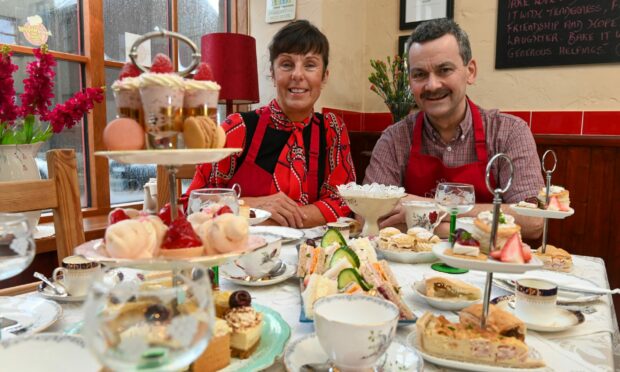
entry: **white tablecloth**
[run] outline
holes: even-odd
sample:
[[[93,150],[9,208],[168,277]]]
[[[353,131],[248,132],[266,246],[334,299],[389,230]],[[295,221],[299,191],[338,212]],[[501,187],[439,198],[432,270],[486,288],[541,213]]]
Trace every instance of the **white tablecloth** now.
[[[596,312],[586,315],[586,322],[576,328],[583,327],[578,332],[582,335],[574,336],[567,334],[548,334],[529,331],[526,341],[542,355],[550,370],[566,372],[571,371],[614,371],[614,346],[618,344],[618,327],[610,296],[603,296],[599,301],[589,304],[595,308]],[[275,286],[244,288],[222,279],[221,287],[226,290],[247,289],[251,294],[255,302],[272,308],[279,312],[291,328],[291,338],[289,342],[314,331],[312,323],[299,323],[300,307],[299,280],[292,278]],[[428,310],[439,313],[413,294],[412,283],[422,279],[424,275],[435,273],[428,264],[413,265],[394,263],[389,264],[400,282],[405,300],[418,317]],[[600,258],[574,256],[575,267],[573,274],[591,280],[603,288],[609,288],[604,264]],[[81,304],[63,304],[63,318],[46,332],[64,332],[82,319]],[[486,273],[472,271],[457,277],[483,287]],[[298,260],[295,245],[285,245],[282,250],[281,256],[286,262],[294,264]],[[404,341],[415,325],[398,327],[397,337]],[[283,363],[279,360],[267,371],[285,371]],[[446,370],[425,362],[425,371],[441,371]],[[506,294],[503,290],[493,287],[491,298]],[[38,294],[27,294],[32,297]]]

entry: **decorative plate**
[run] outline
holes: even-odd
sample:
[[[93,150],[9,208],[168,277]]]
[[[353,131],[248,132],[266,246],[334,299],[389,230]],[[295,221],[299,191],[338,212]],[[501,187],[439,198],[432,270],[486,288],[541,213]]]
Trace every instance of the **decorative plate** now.
[[[521,207],[511,203],[510,208],[516,213],[524,216],[539,217],[557,219],[563,219],[570,216],[574,214],[574,209],[570,207],[568,212],[561,211],[557,211],[540,209],[536,208]]]
[[[250,219],[248,220],[250,225],[256,225],[265,221],[271,217],[271,213],[267,211],[261,209],[251,208],[251,211],[254,211],[256,217],[252,218],[248,218]]]
[[[467,259],[444,254],[444,251],[452,245],[448,242],[442,242],[434,245],[433,248],[433,252],[440,260],[449,265],[460,268],[474,270],[490,272],[511,273],[523,273],[527,271],[541,268],[544,264],[534,256],[527,264],[506,263],[489,258],[485,261],[481,261],[472,259]]]
[[[524,323],[528,329],[541,332],[558,332],[566,330],[585,322],[585,317],[583,312],[564,309],[560,307],[554,308],[553,321],[546,324],[537,322],[524,321]],[[506,296],[500,296],[493,299],[491,303],[504,310],[516,315],[514,307],[515,295],[510,295]]]
[[[302,365],[310,363],[323,363],[328,360],[328,356],[320,345],[318,338],[314,332],[294,341],[287,347],[284,358],[284,363],[287,371],[300,371]],[[422,371],[424,366],[423,359],[416,350],[409,346],[394,339],[386,352],[386,357],[379,360],[376,370],[395,371],[409,371],[413,372]]]
[[[450,311],[458,311],[463,309],[470,305],[480,302],[480,299],[476,300],[472,300],[452,299],[432,297],[426,296],[426,290],[425,281],[420,281],[413,284],[414,293],[420,297],[433,307],[441,310]]]
[[[74,335],[47,333],[24,337],[14,338],[0,342],[0,360],[2,360],[2,370],[9,371],[52,371],[75,372],[96,372],[101,371],[101,366],[93,354],[88,350],[82,337]]]
[[[94,155],[105,156],[120,163],[133,164],[150,164],[173,165],[196,164],[217,162],[235,153],[243,151],[241,148],[221,148],[219,149],[182,149],[160,150],[143,150],[121,151],[97,151]]]
[[[265,233],[274,235],[278,236],[282,238],[282,244],[287,244],[304,238],[304,232],[300,230],[288,227],[276,226],[251,226],[249,230],[251,234],[259,235]]]
[[[259,286],[267,286],[280,283],[292,277],[296,274],[297,266],[293,264],[283,261],[286,269],[280,275],[266,279],[253,280],[240,268],[236,266],[232,261],[220,266],[219,271],[221,277],[235,284],[246,286],[258,287]]]
[[[278,312],[266,306],[257,304],[253,304],[254,308],[263,314],[263,324],[260,342],[257,349],[249,359],[240,359],[232,358],[229,366],[220,371],[228,372],[244,370],[245,371],[257,371],[271,366],[278,357],[282,355],[284,347],[290,336],[291,332],[289,325],[286,323]]]
[[[43,331],[57,321],[62,315],[62,310],[61,306],[52,301],[40,298],[36,296],[20,296],[16,297],[0,297],[0,313],[2,316],[19,322],[26,330],[18,333],[21,337],[34,334]],[[1,339],[8,339],[15,336],[12,332],[2,332]]]

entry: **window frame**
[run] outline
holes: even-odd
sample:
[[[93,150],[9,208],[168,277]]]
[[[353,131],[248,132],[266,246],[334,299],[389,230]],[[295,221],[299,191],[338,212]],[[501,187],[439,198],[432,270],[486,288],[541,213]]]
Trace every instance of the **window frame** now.
[[[86,191],[90,196],[90,206],[82,208],[83,217],[88,217],[106,214],[114,207],[119,206],[136,208],[141,209],[143,203],[139,202],[111,205],[110,196],[109,163],[107,157],[95,156],[94,152],[106,150],[103,141],[103,131],[107,123],[106,114],[106,101],[96,105],[88,115],[83,129],[85,141],[84,145],[86,182]],[[58,60],[77,62],[82,65],[84,74],[84,82],[86,87],[105,87],[105,67],[121,68],[124,63],[115,61],[105,61],[104,56],[104,39],[103,0],[82,0],[77,2],[78,11],[81,16],[82,38],[79,50],[83,50],[83,55],[61,52],[50,50],[51,54]],[[225,6],[224,22],[227,32],[232,32],[248,34],[249,5],[247,0],[224,0]],[[169,26],[173,32],[178,30],[178,0],[168,0]],[[33,56],[32,47],[12,44],[7,44],[13,52]],[[173,38],[170,53],[174,66],[178,68],[178,41]],[[52,222],[51,214],[46,214],[41,218],[41,222]]]

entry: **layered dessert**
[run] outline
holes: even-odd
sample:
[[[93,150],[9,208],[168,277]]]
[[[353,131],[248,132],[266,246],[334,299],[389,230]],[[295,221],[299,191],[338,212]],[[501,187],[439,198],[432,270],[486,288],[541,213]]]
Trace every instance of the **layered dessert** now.
[[[203,62],[198,65],[197,71],[193,78],[185,80],[184,113],[184,117],[197,116],[207,116],[216,121],[218,100],[221,87],[213,79],[213,75],[208,64]]]
[[[549,190],[549,204],[546,203],[546,196],[547,188],[543,187],[539,192],[537,196],[540,205],[544,206],[544,209],[558,211],[569,211],[570,205],[569,191],[562,187],[558,186],[552,185]]]
[[[231,360],[230,342],[232,330],[226,321],[216,317],[215,324],[214,334],[209,342],[208,346],[198,359],[193,364],[192,371],[209,372],[213,372],[224,368],[230,364]]]
[[[493,211],[485,211],[478,214],[477,218],[473,221],[475,226],[472,235],[480,244],[480,249],[482,253],[489,254],[490,250],[490,236],[493,218]],[[500,212],[496,237],[495,248],[493,249],[499,249],[504,246],[506,242],[513,234],[518,233],[520,234],[521,227],[515,223],[515,220],[513,216]]]
[[[142,125],[144,124],[143,111],[139,88],[140,86],[140,81],[138,77],[142,72],[132,63],[128,62],[123,67],[119,76],[119,79],[114,82],[111,87],[113,92],[118,116],[133,119]]]
[[[258,347],[260,341],[263,321],[263,317],[261,313],[256,311],[251,305],[251,297],[247,291],[236,291],[231,294],[229,300],[230,310],[225,314],[224,318],[232,330],[230,342],[232,356],[242,359],[246,359],[250,357]]]
[[[486,255],[480,252],[480,242],[474,238],[472,234],[462,229],[457,229],[454,234],[454,243],[451,249],[446,250],[446,254],[467,259],[484,260],[488,259]]]
[[[572,255],[565,250],[554,246],[547,243],[544,255],[542,252],[542,247],[540,247],[534,255],[543,262],[543,268],[555,271],[568,272],[572,270],[573,263],[572,262]]]

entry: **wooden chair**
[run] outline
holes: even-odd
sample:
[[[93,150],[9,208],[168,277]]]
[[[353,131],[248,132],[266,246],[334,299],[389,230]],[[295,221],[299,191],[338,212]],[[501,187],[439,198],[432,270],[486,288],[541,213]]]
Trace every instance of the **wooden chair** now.
[[[157,168],[157,200],[158,210],[170,201],[170,190],[168,178],[169,173],[165,167],[160,164]],[[195,165],[184,165],[179,167],[176,174],[177,182],[177,199],[181,194],[181,180],[188,179],[193,179],[196,167]]]
[[[52,209],[53,214],[58,262],[60,266],[63,258],[72,254],[74,248],[85,241],[83,222],[81,210],[76,157],[73,149],[59,149],[50,151],[46,153],[49,179],[29,181],[0,182],[0,212],[22,212],[48,209]]]

